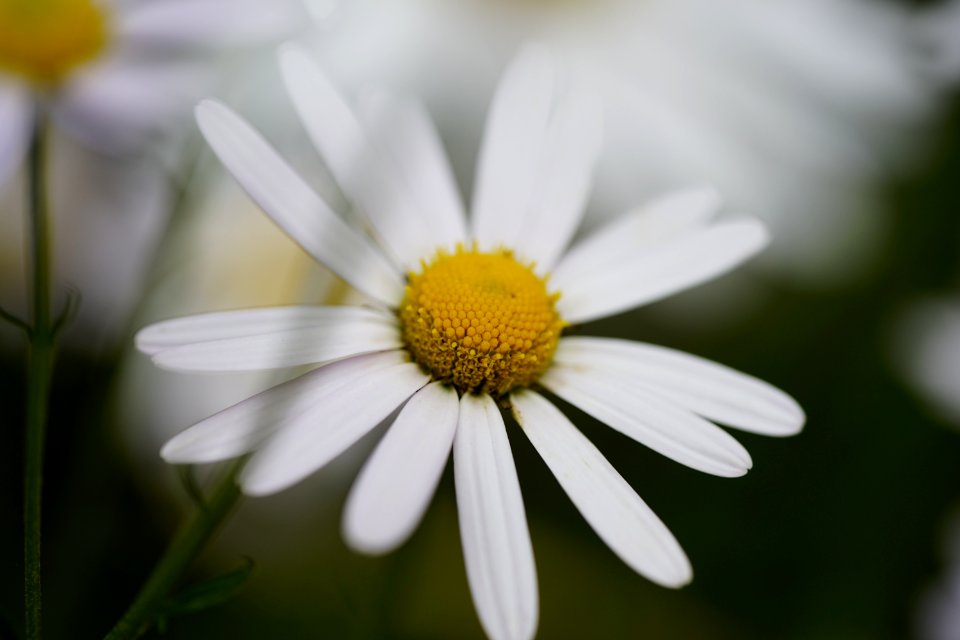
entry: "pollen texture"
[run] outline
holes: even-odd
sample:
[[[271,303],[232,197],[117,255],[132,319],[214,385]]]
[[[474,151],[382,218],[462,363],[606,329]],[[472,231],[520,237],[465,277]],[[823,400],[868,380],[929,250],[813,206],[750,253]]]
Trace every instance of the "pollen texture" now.
[[[505,251],[486,253],[460,248],[455,254],[441,252],[429,263],[423,263],[421,272],[410,275],[406,295],[399,312],[405,342],[414,359],[438,380],[451,383],[463,393],[480,392],[501,395],[513,388],[529,385],[537,379],[549,365],[564,325],[554,306],[559,295],[547,293],[546,281]]]
[[[80,65],[96,57],[105,47],[108,35],[107,20],[99,4],[91,0],[0,0],[0,69],[19,75],[36,84],[43,85],[55,84]]]

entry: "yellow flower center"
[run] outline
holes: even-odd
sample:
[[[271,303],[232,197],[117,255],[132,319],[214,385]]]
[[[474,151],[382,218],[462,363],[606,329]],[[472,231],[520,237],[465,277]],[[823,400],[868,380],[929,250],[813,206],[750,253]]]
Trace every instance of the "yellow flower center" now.
[[[459,248],[453,255],[440,251],[430,263],[423,263],[421,274],[410,274],[405,297],[399,311],[405,343],[416,361],[437,379],[455,385],[461,393],[480,392],[501,395],[515,387],[530,385],[548,368],[565,324],[554,307],[559,294],[548,294],[545,278],[538,277],[529,267],[518,262],[509,251],[487,253]]]
[[[0,70],[6,70],[25,77],[34,84],[49,85],[57,83],[77,67],[94,58],[105,48],[108,36],[107,19],[101,7],[93,0],[0,0]]]

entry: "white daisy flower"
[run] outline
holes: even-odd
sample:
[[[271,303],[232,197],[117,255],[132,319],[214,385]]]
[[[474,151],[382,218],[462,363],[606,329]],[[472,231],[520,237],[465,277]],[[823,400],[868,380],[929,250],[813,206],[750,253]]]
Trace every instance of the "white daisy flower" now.
[[[39,101],[52,115],[58,127],[98,150],[123,151],[143,141],[145,135],[187,108],[202,87],[208,71],[197,64],[196,54],[289,34],[300,14],[299,5],[289,2],[270,3],[269,10],[255,0],[0,0],[0,185],[19,164],[24,155],[32,128],[34,103]]]
[[[543,393],[552,393],[632,438],[685,465],[720,476],[741,476],[752,466],[748,451],[711,420],[757,433],[782,436],[799,432],[805,417],[793,399],[761,381],[683,353],[631,341],[566,335],[569,327],[641,305],[715,277],[757,252],[768,240],[762,223],[751,219],[713,222],[720,201],[711,189],[675,193],[627,215],[567,250],[581,217],[601,136],[597,105],[580,94],[559,92],[549,53],[529,47],[506,72],[490,108],[469,221],[430,119],[416,103],[380,94],[367,95],[356,112],[302,50],[287,47],[279,57],[288,90],[310,136],[350,200],[365,217],[360,229],[339,218],[250,126],[223,104],[206,100],[196,110],[200,128],[218,156],[254,200],[307,251],[377,303],[369,307],[288,307],[214,313],[161,322],[140,331],[136,344],[161,367],[186,371],[237,371],[315,364],[322,366],[213,415],[170,440],[161,451],[166,461],[190,465],[252,454],[239,480],[246,494],[263,495],[286,489],[320,468],[400,409],[350,493],[342,526],[348,543],[360,552],[383,553],[406,541],[425,511],[452,449],[464,557],[471,590],[483,627],[491,638],[530,638],[537,627],[538,595],[533,553],[501,407],[507,407],[581,513],[607,545],[632,568],[658,584],[677,588],[692,579],[689,561],[671,533],[612,466]]]

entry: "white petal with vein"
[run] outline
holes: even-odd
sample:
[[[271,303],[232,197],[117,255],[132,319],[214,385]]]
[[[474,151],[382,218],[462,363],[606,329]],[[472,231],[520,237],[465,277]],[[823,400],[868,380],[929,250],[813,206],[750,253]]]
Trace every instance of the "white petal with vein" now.
[[[364,375],[338,387],[335,393],[326,394],[316,406],[316,413],[311,420],[304,420],[288,425],[276,432],[252,458],[242,473],[240,483],[245,493],[252,495],[267,495],[290,487],[326,464],[372,429],[430,380],[415,363],[406,362],[368,372]]]
[[[544,145],[554,99],[555,74],[549,51],[532,44],[519,55],[504,74],[490,105],[483,142],[478,161],[472,209],[472,224],[473,236],[483,250],[491,250],[500,246],[513,247],[518,239],[530,207],[543,156]]]
[[[539,274],[547,274],[569,242],[581,220],[592,185],[592,174],[602,143],[602,118],[600,105],[593,95],[578,93],[566,96],[559,104],[548,130],[541,162],[541,168],[531,206],[516,244],[516,249],[524,259],[535,262]]]
[[[663,586],[680,587],[692,579],[692,570],[686,555],[670,531],[591,442],[551,403],[531,390],[510,395],[514,414],[526,434],[564,490],[590,525],[611,549],[629,566],[649,579]]]
[[[578,367],[555,363],[540,381],[542,385],[565,400],[613,428],[658,452],[686,466],[719,476],[732,477],[744,475],[752,465],[749,453],[724,430],[698,416],[667,401],[653,393],[638,389],[618,379],[601,379]]]
[[[203,342],[255,336],[298,329],[315,328],[351,322],[367,323],[396,324],[395,316],[380,309],[343,306],[287,306],[204,313],[155,323],[139,331],[135,339],[137,348],[150,356],[167,349]]]
[[[436,489],[451,451],[459,415],[459,402],[456,390],[435,381],[420,390],[409,400],[387,432],[355,482],[347,501],[343,523],[345,538],[354,549],[367,553],[378,554],[390,551],[404,542],[419,523]]]
[[[163,351],[152,357],[158,366],[169,370],[215,372],[265,370],[312,364],[321,364],[359,354],[403,348],[399,326],[383,323],[342,322],[326,326],[303,328],[258,335],[196,343]]]
[[[453,250],[458,244],[467,242],[466,216],[455,178],[438,134],[428,113],[420,102],[410,99],[398,99],[384,92],[372,92],[365,95],[359,105],[359,114],[373,143],[388,154],[396,171],[403,179],[418,212],[426,221],[431,232],[429,252],[440,246]]]
[[[289,94],[309,136],[347,196],[368,218],[379,242],[391,256],[407,271],[417,268],[421,259],[437,246],[436,228],[430,226],[415,205],[400,176],[384,161],[383,152],[373,145],[353,110],[333,83],[306,52],[296,45],[287,44],[279,50],[280,68]]]
[[[323,399],[360,379],[385,368],[392,368],[406,362],[407,356],[399,351],[361,356],[341,361],[315,370],[253,396],[198,423],[168,441],[161,451],[161,456],[170,463],[203,463],[227,459],[247,453],[255,449],[277,430],[303,422],[314,425],[323,417]]]
[[[563,279],[572,274],[614,266],[632,257],[639,251],[654,247],[705,224],[721,209],[721,198],[716,189],[708,187],[696,187],[670,192],[657,198],[639,208],[612,221],[582,241],[573,246],[564,256],[553,272],[553,277]]]
[[[554,356],[554,362],[559,365],[578,369],[586,374],[606,380],[619,380],[623,383],[656,393],[665,399],[705,417],[739,429],[774,436],[794,435],[801,430],[805,420],[803,411],[793,398],[767,383],[719,364],[685,353],[654,345],[625,340],[589,337],[571,337],[562,339]]]
[[[551,280],[551,287],[562,293],[557,307],[563,318],[572,323],[580,323],[615,314],[655,301],[714,278],[734,268],[763,248],[768,240],[766,229],[758,220],[747,219],[722,223],[689,233],[656,247],[638,251],[616,265],[607,265],[602,244],[593,248],[591,255],[599,267],[594,268],[592,260],[585,260],[586,266],[582,271],[558,270]]]
[[[253,128],[222,103],[206,99],[196,109],[197,120],[204,137],[224,164],[250,196],[285,231],[308,252],[359,290],[389,305],[398,305],[403,295],[403,280],[395,269],[369,241],[336,216],[326,204]]]
[[[474,602],[483,627],[492,640],[528,640],[535,634],[538,616],[538,595],[533,554],[519,485],[510,447],[502,418],[493,400],[488,395],[461,397],[460,418],[454,445],[454,467],[460,528],[468,579]]]

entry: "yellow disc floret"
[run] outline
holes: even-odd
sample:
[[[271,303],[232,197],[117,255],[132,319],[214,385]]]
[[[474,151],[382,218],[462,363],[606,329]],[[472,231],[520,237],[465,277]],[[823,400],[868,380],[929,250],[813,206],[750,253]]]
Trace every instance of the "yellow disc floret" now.
[[[405,342],[414,359],[436,379],[451,383],[463,393],[480,392],[501,395],[515,387],[529,385],[543,373],[550,363],[564,325],[554,306],[559,294],[548,294],[545,279],[537,276],[530,267],[519,263],[509,251],[499,251],[486,253],[460,248],[453,254],[441,252],[431,261],[423,263],[421,272],[410,275],[406,295],[399,312]]]
[[[77,67],[96,57],[105,47],[108,36],[107,20],[103,10],[95,0],[0,0],[0,69],[17,74],[36,84],[47,86],[57,83]]]

